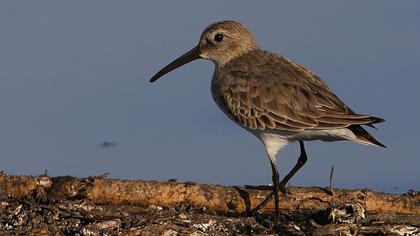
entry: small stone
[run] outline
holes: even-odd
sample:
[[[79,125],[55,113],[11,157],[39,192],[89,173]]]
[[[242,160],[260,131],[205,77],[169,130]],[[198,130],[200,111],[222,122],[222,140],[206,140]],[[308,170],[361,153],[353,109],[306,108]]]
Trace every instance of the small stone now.
[[[162,234],[162,236],[177,236],[178,234],[178,232],[172,229],[171,229],[164,231]]]
[[[185,214],[182,213],[177,216],[181,219],[185,219],[183,220],[187,219],[187,216]]]
[[[96,227],[98,227],[100,229],[107,229],[119,227],[121,223],[120,220],[107,220],[105,221],[101,221],[103,222],[96,223]]]

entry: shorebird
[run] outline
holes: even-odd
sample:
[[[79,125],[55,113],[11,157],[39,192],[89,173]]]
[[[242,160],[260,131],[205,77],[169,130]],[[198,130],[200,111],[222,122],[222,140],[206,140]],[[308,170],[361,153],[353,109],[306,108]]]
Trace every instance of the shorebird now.
[[[329,141],[348,140],[363,144],[385,147],[364,129],[361,125],[373,126],[373,124],[383,122],[383,118],[355,113],[337,97],[324,81],[308,69],[280,55],[267,51],[262,50],[249,30],[241,23],[229,20],[214,23],[210,25],[202,32],[198,45],[163,68],[149,80],[153,82],[173,70],[187,63],[200,58],[214,61],[215,69],[211,84],[212,97],[220,109],[233,121],[256,136],[264,145],[270,161],[272,171],[273,191],[257,208],[264,204],[274,196],[275,206],[275,223],[279,212],[279,204],[278,191],[285,192],[285,186],[292,176],[307,162],[307,156],[304,145],[304,141],[316,140]],[[301,152],[297,162],[290,172],[280,182],[276,161],[276,157],[280,150],[290,143],[299,141]]]

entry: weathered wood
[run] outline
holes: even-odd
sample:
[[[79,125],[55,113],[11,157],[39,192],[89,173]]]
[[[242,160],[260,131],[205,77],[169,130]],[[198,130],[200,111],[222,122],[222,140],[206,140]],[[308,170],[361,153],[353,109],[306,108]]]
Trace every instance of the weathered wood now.
[[[295,235],[420,235],[419,193],[413,191],[403,195],[377,193],[367,190],[351,190],[335,189],[333,197],[328,190],[314,187],[306,188],[289,188],[291,193],[281,198],[282,217],[279,224],[274,225],[272,219],[273,203],[269,204],[257,214],[241,214],[254,207],[268,195],[271,190],[254,190],[205,184],[107,179],[103,176],[86,178],[37,176],[7,176],[0,172],[0,235],[87,235],[172,235],[176,233],[200,235],[264,234]]]
[[[184,183],[131,180],[108,179],[97,177],[82,178],[37,176],[7,176],[3,174],[0,178],[0,194],[21,197],[33,195],[57,199],[65,199],[84,198],[89,200],[94,204],[109,204],[154,205],[165,207],[174,207],[183,204],[188,204],[200,208],[205,208],[219,212],[227,212],[231,211],[244,212],[256,206],[268,195],[270,191],[244,189],[237,187],[229,187],[217,185]],[[315,187],[289,187],[290,194],[281,197],[280,208],[285,211],[294,211],[298,210],[309,211],[318,211],[346,203],[358,203],[362,205],[366,212],[379,213],[405,214],[420,215],[420,195],[415,193],[400,195],[373,192],[369,190],[352,190],[334,189],[334,196],[323,189]],[[274,206],[271,201],[261,211],[272,211]]]

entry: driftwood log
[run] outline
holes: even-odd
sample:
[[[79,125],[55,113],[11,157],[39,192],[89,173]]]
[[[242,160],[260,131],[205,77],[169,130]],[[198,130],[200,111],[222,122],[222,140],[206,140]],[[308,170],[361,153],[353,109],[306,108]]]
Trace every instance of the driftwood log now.
[[[219,212],[226,212],[231,211],[244,212],[257,206],[271,191],[265,190],[255,190],[236,187],[229,187],[217,185],[186,183],[131,180],[107,179],[100,177],[76,178],[67,176],[59,177],[37,176],[12,176],[0,175],[0,195],[11,195],[17,197],[30,196],[34,194],[41,196],[45,195],[57,199],[76,199],[85,198],[95,204],[157,205],[164,207],[171,207],[185,203],[193,205],[200,208],[204,207]],[[343,203],[356,202],[362,205],[367,212],[380,213],[409,214],[420,215],[420,195],[415,192],[401,195],[395,194],[378,193],[365,189],[352,190],[334,189],[334,196],[330,191],[315,187],[289,187],[290,194],[281,197],[280,208],[287,211],[304,210],[316,211],[323,210],[333,205],[338,205]],[[273,203],[271,202],[260,210],[264,211],[273,211]]]
[[[235,214],[241,214],[245,216],[269,194],[271,190],[257,190],[240,187],[229,187],[217,185],[186,183],[178,183],[174,181],[163,182],[153,181],[108,179],[104,176],[83,178],[77,178],[68,176],[56,177],[50,177],[46,175],[38,176],[8,176],[0,172],[0,197],[4,197],[40,199],[40,202],[59,202],[75,200],[85,200],[94,205],[134,206],[166,208],[178,208],[186,205],[224,215]],[[352,230],[352,224],[356,223],[362,219],[370,219],[376,222],[373,228],[364,228],[367,233],[377,228],[378,232],[383,232],[383,228],[379,228],[378,219],[385,225],[403,225],[413,232],[420,232],[420,193],[413,191],[399,195],[374,192],[366,189],[349,190],[339,189],[328,190],[316,187],[289,187],[290,194],[280,196],[280,207],[283,212],[304,212],[311,215],[321,212],[327,212],[329,221],[323,227],[314,222],[315,227],[319,228],[320,232],[326,232],[330,226],[336,230],[344,225],[337,226],[333,223],[350,223],[346,227]],[[259,211],[264,214],[273,212],[273,202],[271,201]]]

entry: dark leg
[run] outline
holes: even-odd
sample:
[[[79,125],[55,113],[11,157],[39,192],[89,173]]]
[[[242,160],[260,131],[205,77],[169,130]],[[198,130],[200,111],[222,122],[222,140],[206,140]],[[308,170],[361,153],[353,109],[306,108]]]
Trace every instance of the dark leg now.
[[[305,150],[303,141],[299,141],[301,154],[300,155],[297,162],[293,168],[284,178],[280,183],[279,189],[283,193],[287,192],[285,190],[285,186],[287,183],[300,168],[306,163],[307,159],[306,151]],[[259,205],[255,207],[252,211],[255,212],[262,208],[264,206],[272,199],[273,195],[276,195],[274,191],[268,195]],[[274,180],[274,169],[273,171],[273,182]],[[274,163],[274,167],[277,171],[277,169]],[[273,163],[271,163],[272,165],[272,170],[273,168]],[[276,199],[278,199],[278,196],[276,196]],[[274,184],[274,188],[276,187]],[[277,174],[278,176],[278,171]]]
[[[285,186],[287,183],[296,173],[307,161],[307,155],[305,150],[303,141],[299,141],[301,154],[300,155],[297,162],[293,168],[283,179],[280,184],[280,189],[284,194],[285,192]]]
[[[273,191],[275,203],[275,210],[274,223],[277,224],[278,217],[279,213],[279,198],[278,194],[279,188],[279,175],[276,164],[272,161],[270,160],[272,171],[272,175],[273,187],[274,185]]]

